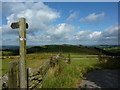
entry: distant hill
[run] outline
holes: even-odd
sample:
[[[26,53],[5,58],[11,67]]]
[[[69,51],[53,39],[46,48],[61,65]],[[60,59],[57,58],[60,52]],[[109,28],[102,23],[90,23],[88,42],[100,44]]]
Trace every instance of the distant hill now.
[[[104,48],[104,50],[115,54],[119,54],[120,56],[120,46],[118,47],[116,47]]]
[[[0,47],[0,50],[4,50],[2,51],[8,50],[12,50],[19,49],[19,46],[9,45],[4,45]],[[26,47],[30,47],[32,46],[28,46]]]
[[[63,44],[65,45],[49,45],[39,46],[27,47],[27,51],[28,55],[30,53],[40,53],[44,52],[57,53],[61,52],[62,53],[72,53],[87,54],[99,54],[99,50],[95,48],[85,46],[79,45],[69,45]],[[8,48],[9,54],[8,52],[7,55],[18,55],[19,53],[19,49],[11,49],[13,50],[9,49]],[[4,50],[6,51],[2,53],[4,54],[2,55],[6,55],[7,54],[5,52],[8,50]]]
[[[61,53],[59,52],[64,53],[71,53],[86,54],[93,55],[97,55],[101,53],[101,54],[105,54],[112,55],[113,53],[109,51],[101,49],[102,48],[92,47],[85,46],[79,45],[69,45],[66,44],[62,45],[51,45],[37,46],[27,47],[27,54],[32,53],[40,53],[44,52],[48,53],[46,52],[51,53]],[[14,50],[8,50],[8,52],[6,51],[3,52],[3,55],[18,55],[19,53],[19,49],[14,49],[16,50],[12,49]]]
[[[2,51],[7,50],[14,50],[19,48],[19,46],[15,46],[9,45],[8,46],[4,46],[0,47],[0,50],[4,50]]]
[[[120,45],[94,45],[90,47],[102,48],[101,49],[107,48],[120,47]]]
[[[99,52],[99,51],[95,49],[90,47],[84,46],[78,45],[80,46],[76,45],[68,45],[64,44],[66,45],[47,45],[41,46],[29,47],[27,50],[28,54],[29,53],[33,52],[31,53],[36,52],[56,52],[60,53],[58,52],[67,53],[71,53],[69,52],[74,53],[87,54],[98,54]]]
[[[96,45],[91,47],[102,49],[100,50],[104,50],[104,52],[108,52],[110,54],[116,55],[120,55],[120,45]]]

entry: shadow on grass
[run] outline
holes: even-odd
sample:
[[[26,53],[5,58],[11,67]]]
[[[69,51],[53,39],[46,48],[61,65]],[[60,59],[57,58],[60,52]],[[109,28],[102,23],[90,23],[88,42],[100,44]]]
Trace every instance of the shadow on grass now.
[[[116,88],[120,87],[119,78],[120,78],[119,74],[120,76],[120,69],[108,70],[109,69],[105,70],[95,70],[90,72],[85,75],[85,80],[87,80],[87,82],[84,82],[84,87],[86,84],[87,88],[93,87],[94,88],[100,87],[103,88]]]
[[[105,69],[120,69],[120,60],[113,60],[109,61],[96,64],[95,65],[96,68]]]
[[[82,87],[85,88],[99,88],[97,87],[106,88],[120,88],[120,60],[111,60],[113,61],[108,60],[110,61],[99,63],[94,65],[95,69],[96,70],[90,71],[88,72],[90,73],[85,74],[84,77],[82,84]]]

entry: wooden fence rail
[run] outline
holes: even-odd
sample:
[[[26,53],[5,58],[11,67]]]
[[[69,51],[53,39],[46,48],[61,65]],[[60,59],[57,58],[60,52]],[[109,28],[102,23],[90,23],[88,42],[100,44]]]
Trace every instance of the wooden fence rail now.
[[[45,78],[48,71],[50,67],[54,68],[59,62],[59,60],[65,62],[69,63],[70,65],[70,59],[71,61],[70,57],[70,53],[68,56],[64,56],[60,54],[59,54],[56,56],[52,57],[44,62],[38,69],[34,70],[32,74],[30,74],[30,68],[27,68],[27,88],[31,90],[39,87],[39,88],[41,87],[42,89],[43,85],[43,81]],[[19,65],[19,61],[13,61],[9,63],[9,75],[8,73],[9,77],[8,76],[9,80],[9,84],[8,82],[9,88],[19,88],[20,86],[19,70],[19,66],[17,65]]]

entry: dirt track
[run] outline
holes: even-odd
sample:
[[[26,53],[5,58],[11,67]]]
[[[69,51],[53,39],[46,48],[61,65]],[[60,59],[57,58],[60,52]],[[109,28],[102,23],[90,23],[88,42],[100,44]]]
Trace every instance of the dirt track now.
[[[80,84],[79,89],[80,87],[85,88],[120,88],[120,69],[116,69],[118,70],[98,70],[92,71],[88,73],[84,76],[84,80],[82,80],[82,82]]]

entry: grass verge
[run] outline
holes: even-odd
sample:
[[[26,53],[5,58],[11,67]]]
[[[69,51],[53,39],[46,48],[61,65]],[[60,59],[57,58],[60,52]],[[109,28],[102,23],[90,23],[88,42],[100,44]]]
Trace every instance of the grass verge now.
[[[83,58],[87,56],[85,56],[81,57],[84,59],[77,59],[79,58],[75,59],[74,57],[76,56],[74,55],[72,56],[70,57],[72,57],[71,64],[63,63],[62,64],[62,72],[60,73],[58,73],[58,70],[59,66],[50,69],[46,78],[43,83],[43,87],[46,88],[75,88],[79,86],[77,85],[81,83],[80,82],[83,78],[84,75],[88,72],[93,70],[102,69],[113,69],[120,68],[120,62],[115,62],[101,63],[96,59],[94,59],[98,57],[96,56],[95,58],[95,55],[92,59],[91,56],[88,56],[86,57],[90,59],[85,59]]]
[[[72,64],[62,63],[62,72],[60,73],[58,73],[58,70],[59,66],[58,66],[54,68],[49,70],[49,71],[48,74],[49,74],[44,81],[44,83],[43,87],[46,88],[75,88],[77,83],[81,80],[82,80],[84,74],[91,70],[97,69],[93,66],[98,63],[99,63],[98,61],[94,59],[88,60],[81,59],[83,60],[76,59],[73,59],[72,58],[71,63]],[[53,72],[51,73],[49,73],[49,72]]]

